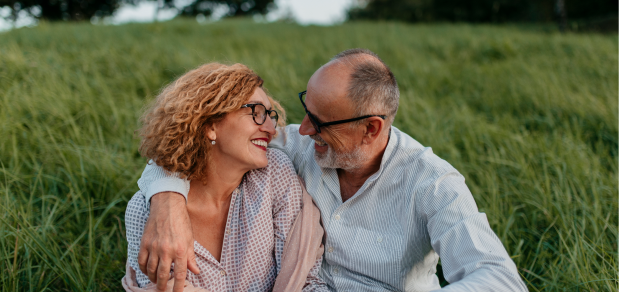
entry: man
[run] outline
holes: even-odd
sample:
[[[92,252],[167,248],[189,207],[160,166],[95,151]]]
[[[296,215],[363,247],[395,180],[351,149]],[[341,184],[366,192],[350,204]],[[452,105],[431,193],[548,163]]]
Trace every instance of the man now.
[[[300,93],[300,100],[307,113],[300,125],[291,125],[279,130],[279,136],[268,146],[280,149],[288,155],[320,210],[326,233],[324,260],[320,276],[333,291],[431,291],[440,289],[436,271],[437,262],[441,256],[444,275],[449,284],[444,291],[527,291],[512,261],[499,240],[490,228],[485,214],[479,213],[471,194],[457,170],[406,134],[392,126],[398,107],[399,92],[395,78],[387,65],[372,52],[360,48],[342,52],[316,71],[309,81],[306,92]],[[193,273],[198,270],[193,261],[193,241],[183,197],[187,195],[189,183],[166,173],[154,164],[146,168],[140,183],[141,187],[151,199],[151,213],[142,242],[139,260],[141,268],[162,290],[168,277],[171,263],[175,263],[175,280],[185,280],[186,262]]]

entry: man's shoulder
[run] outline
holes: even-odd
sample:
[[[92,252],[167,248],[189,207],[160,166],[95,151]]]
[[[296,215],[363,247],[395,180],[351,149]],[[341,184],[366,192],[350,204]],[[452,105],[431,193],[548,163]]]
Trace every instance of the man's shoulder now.
[[[389,162],[391,164],[390,168],[398,171],[402,174],[401,178],[405,180],[413,180],[419,186],[431,184],[446,175],[460,175],[460,173],[449,163],[435,154],[431,147],[426,147],[417,141],[408,134],[393,127],[394,135],[390,138],[396,138]]]
[[[285,126],[286,131],[289,132],[295,132],[299,133],[298,132],[300,125],[301,124],[289,124]]]
[[[303,136],[299,134],[299,124],[291,124],[284,127],[277,127],[277,133],[271,141],[268,147],[270,148],[283,150],[284,152],[290,156],[294,153],[298,153],[302,149],[304,148],[304,144],[309,146],[312,139],[308,136]]]
[[[300,124],[288,124],[284,129],[285,138],[288,144],[289,141],[293,143],[307,143],[312,141],[312,140],[309,136],[303,135],[302,136],[299,132]]]
[[[435,154],[430,147],[425,147],[404,132],[400,131],[396,131],[398,138],[398,142],[393,152],[392,159],[397,167],[391,167],[392,171],[390,174],[399,178],[398,184],[410,191],[411,196],[401,196],[404,198],[414,200],[418,202],[417,206],[426,214],[431,214],[435,211],[445,206],[460,196],[472,197],[465,183],[465,178],[449,163]],[[475,202],[473,207],[475,210]]]

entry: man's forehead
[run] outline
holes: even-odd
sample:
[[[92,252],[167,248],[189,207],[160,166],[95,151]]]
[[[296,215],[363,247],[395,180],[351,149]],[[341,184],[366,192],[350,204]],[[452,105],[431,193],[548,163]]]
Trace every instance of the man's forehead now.
[[[325,122],[350,116],[351,106],[350,101],[347,97],[348,88],[350,76],[350,72],[346,67],[340,66],[323,66],[312,76],[308,83],[306,103],[309,111],[316,115],[320,119]]]
[[[345,95],[351,81],[351,76],[355,69],[362,63],[366,63],[370,62],[375,63],[380,63],[382,62],[375,57],[367,54],[361,54],[361,53],[343,57],[329,62],[318,69],[311,77],[308,84],[308,91],[312,91],[312,89],[319,90],[336,90]]]
[[[333,64],[330,62],[317,70],[310,79],[308,83],[308,93],[310,96],[317,95],[332,98],[346,95],[350,79],[350,70],[346,67],[339,64]]]

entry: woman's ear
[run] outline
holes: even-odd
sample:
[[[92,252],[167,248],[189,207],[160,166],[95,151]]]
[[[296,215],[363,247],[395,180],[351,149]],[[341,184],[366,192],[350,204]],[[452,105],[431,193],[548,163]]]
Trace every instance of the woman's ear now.
[[[214,123],[208,126],[207,125],[206,132],[206,137],[211,141],[215,141],[217,137],[216,132],[216,124]]]

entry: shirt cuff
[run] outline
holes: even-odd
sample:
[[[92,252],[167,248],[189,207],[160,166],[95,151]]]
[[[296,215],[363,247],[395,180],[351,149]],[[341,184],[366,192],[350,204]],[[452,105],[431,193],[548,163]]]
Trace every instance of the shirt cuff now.
[[[188,192],[187,183],[185,180],[175,177],[169,177],[167,178],[161,178],[154,181],[149,185],[148,189],[145,194],[146,201],[150,204],[150,200],[152,196],[158,193],[165,192],[175,192],[180,194],[184,197],[187,203],[187,198]]]

